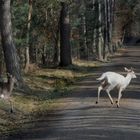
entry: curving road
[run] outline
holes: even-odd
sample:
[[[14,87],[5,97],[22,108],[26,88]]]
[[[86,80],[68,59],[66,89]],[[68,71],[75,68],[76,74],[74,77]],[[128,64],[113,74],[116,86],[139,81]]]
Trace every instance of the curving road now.
[[[136,48],[129,47],[126,52],[125,50],[123,55],[118,57],[114,57],[112,63],[108,65],[99,68],[93,69],[93,72],[96,73],[95,76],[87,78],[84,80],[76,84],[77,88],[71,93],[70,97],[59,100],[60,102],[66,105],[62,108],[57,110],[49,114],[46,120],[40,122],[36,122],[34,126],[20,134],[14,135],[7,138],[10,140],[52,140],[140,140],[140,85],[139,83],[140,79],[139,75],[140,65],[140,48]],[[116,108],[116,105],[111,105],[109,100],[107,96],[104,92],[101,93],[101,97],[100,102],[98,105],[95,104],[96,100],[98,83],[95,79],[103,72],[108,71],[113,71],[125,74],[123,68],[124,66],[129,67],[134,67],[138,78],[137,79],[133,79],[130,85],[126,90],[123,95],[122,99],[120,103],[121,108]],[[113,100],[117,100],[117,95],[115,91],[112,91]]]

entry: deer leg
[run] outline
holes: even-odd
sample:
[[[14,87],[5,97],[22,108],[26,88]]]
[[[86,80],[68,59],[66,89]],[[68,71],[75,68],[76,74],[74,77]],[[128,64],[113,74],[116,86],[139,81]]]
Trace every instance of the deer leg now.
[[[106,91],[108,95],[111,102],[111,104],[113,104],[113,100],[110,94],[110,90],[106,89]]]
[[[99,103],[100,93],[103,88],[104,87],[100,86],[98,88],[98,97],[96,103],[97,105]]]
[[[122,92],[121,94],[122,90],[120,88],[118,95],[117,107],[119,108],[120,106],[120,100],[122,96]]]

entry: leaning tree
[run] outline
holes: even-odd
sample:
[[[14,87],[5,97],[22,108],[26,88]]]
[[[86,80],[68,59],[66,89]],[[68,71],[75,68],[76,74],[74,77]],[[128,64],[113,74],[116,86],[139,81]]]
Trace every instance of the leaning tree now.
[[[19,62],[19,58],[17,54],[16,50],[12,37],[12,32],[11,19],[10,4],[11,0],[0,0],[0,28],[1,36],[2,46],[4,54],[5,61],[6,65],[6,68],[7,72],[16,77],[17,80],[20,86],[23,82],[23,79],[22,79],[20,67]]]

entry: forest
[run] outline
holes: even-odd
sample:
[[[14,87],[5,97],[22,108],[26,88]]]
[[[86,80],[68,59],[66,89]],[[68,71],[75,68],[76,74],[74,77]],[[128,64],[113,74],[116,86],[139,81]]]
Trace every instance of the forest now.
[[[0,137],[4,135],[8,136],[12,133],[15,133],[21,126],[26,129],[26,124],[31,124],[29,122],[44,119],[47,115],[47,113],[56,108],[60,108],[66,104],[60,103],[62,98],[68,98],[76,87],[76,83],[88,77],[92,77],[99,73],[99,68],[114,62],[114,58],[121,56],[122,51],[124,54],[128,48],[134,46],[140,46],[140,0],[0,0],[0,69]],[[116,70],[114,68],[110,67],[110,69]]]

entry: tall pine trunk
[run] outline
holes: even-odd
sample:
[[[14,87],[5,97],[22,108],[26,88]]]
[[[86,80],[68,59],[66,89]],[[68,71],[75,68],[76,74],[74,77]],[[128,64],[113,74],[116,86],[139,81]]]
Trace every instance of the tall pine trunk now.
[[[18,79],[19,86],[22,86],[23,82],[23,80],[21,74],[19,63],[19,58],[17,54],[15,46],[13,42],[12,35],[11,19],[10,6],[10,2],[12,1],[8,0],[0,0],[0,29],[2,42],[3,52],[4,50],[4,55],[6,66],[7,72],[11,74],[16,77],[17,81]]]
[[[68,4],[64,2],[61,2],[61,6],[62,10],[61,8],[60,19],[60,66],[67,66],[72,64],[71,52],[70,41],[70,30],[69,15],[68,8]]]

